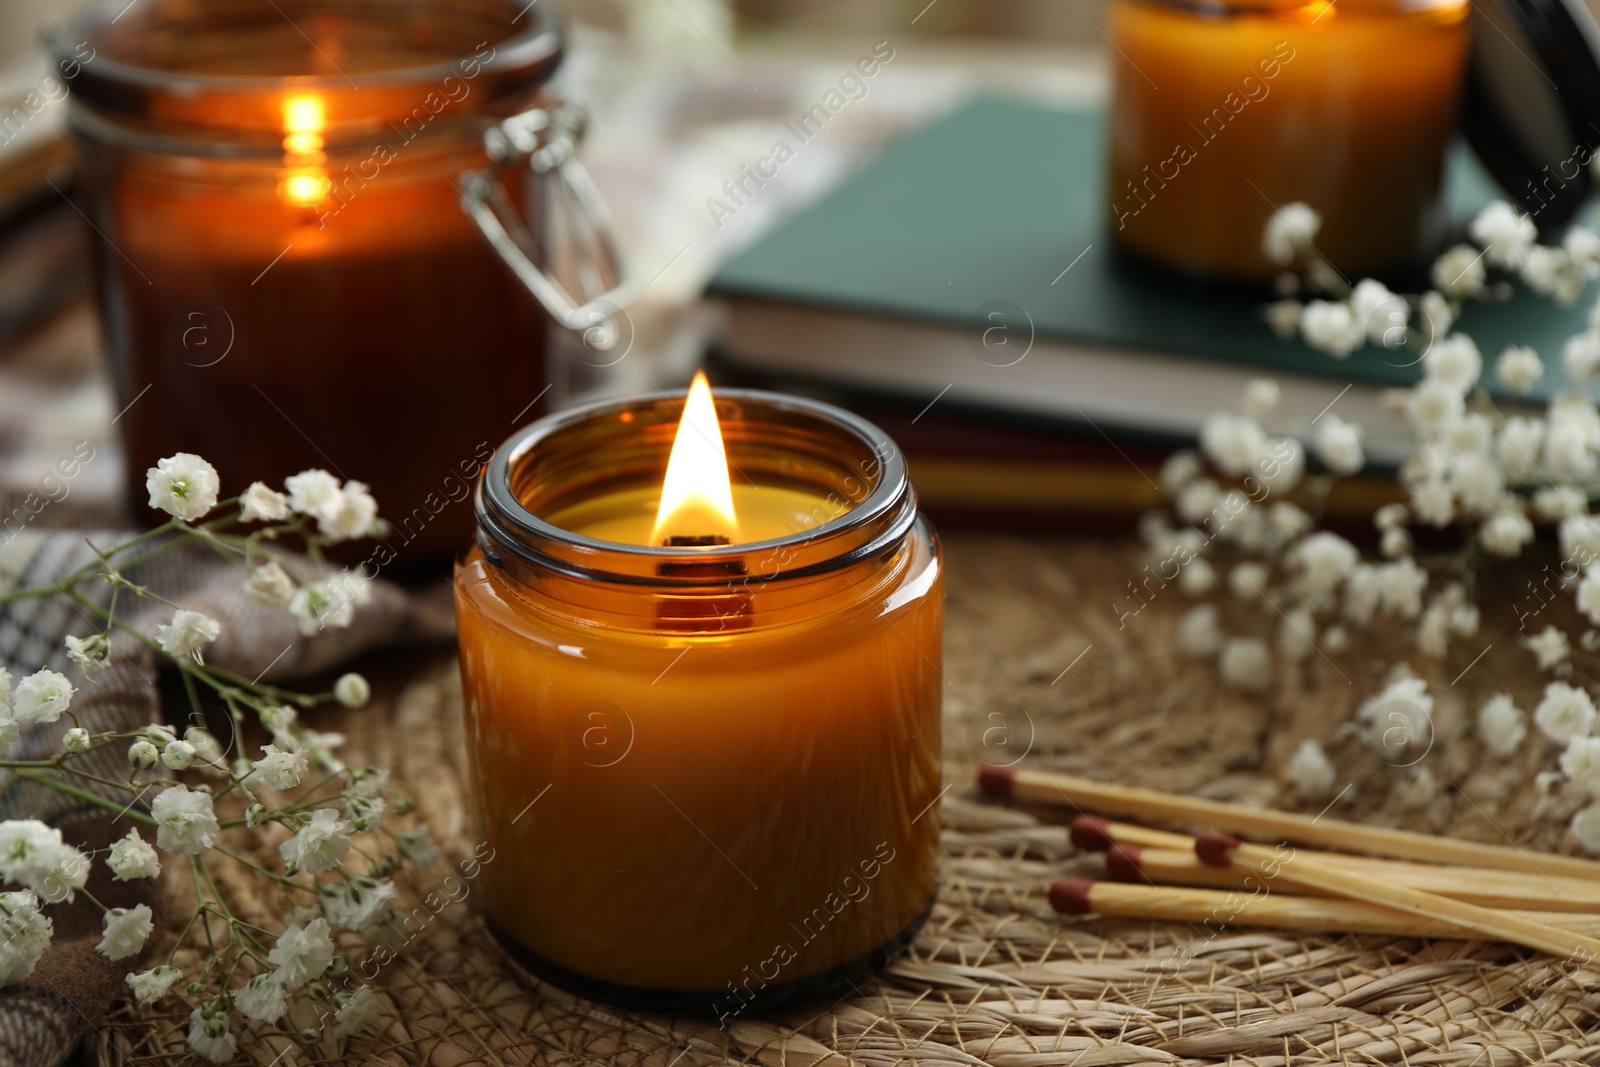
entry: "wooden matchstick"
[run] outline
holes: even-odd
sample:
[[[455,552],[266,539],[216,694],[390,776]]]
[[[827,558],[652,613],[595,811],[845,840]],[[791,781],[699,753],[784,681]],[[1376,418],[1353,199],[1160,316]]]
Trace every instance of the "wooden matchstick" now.
[[[1120,816],[1143,818],[1183,825],[1203,826],[1223,831],[1408,860],[1600,879],[1600,863],[1580,858],[1473,842],[1395,829],[1367,826],[1337,819],[1254,808],[1135,787],[1114,785],[1069,775],[987,766],[980,769],[979,786],[993,795],[1014,797],[1032,802]]]
[[[1300,850],[1299,854],[1324,864],[1489,908],[1543,912],[1586,912],[1600,914],[1600,881],[1555,877],[1483,868],[1444,867],[1331,853]],[[1218,867],[1201,861],[1191,848],[1187,851],[1119,843],[1111,846],[1105,858],[1111,877],[1123,882],[1252,889],[1261,880],[1239,866]],[[1293,881],[1293,865],[1287,865],[1279,879]],[[1307,885],[1303,891],[1319,894],[1327,892]]]
[[[1081,851],[1106,851],[1120,844],[1192,853],[1194,839],[1192,835],[1152,829],[1132,824],[1115,822],[1091,815],[1078,815],[1069,824],[1069,838]]]
[[[1195,837],[1195,853],[1202,861],[1219,866],[1239,865],[1255,872],[1269,882],[1282,876],[1295,885],[1316,887],[1346,899],[1376,903],[1416,917],[1449,923],[1485,939],[1504,941],[1587,962],[1600,959],[1600,940],[1507,912],[1501,912],[1321,863],[1310,853],[1297,853],[1287,845],[1273,847],[1244,843],[1225,834],[1209,831]]]
[[[1460,939],[1476,938],[1474,934],[1454,924],[1362,901],[1292,896],[1283,894],[1124,884],[1069,878],[1054,882],[1048,894],[1053,909],[1062,914],[1134,918],[1232,926],[1269,927],[1299,931],[1333,933],[1369,933],[1397,936]],[[1510,911],[1494,913],[1500,916],[1531,921],[1534,917],[1576,938],[1600,934],[1600,915],[1571,913],[1527,913]]]

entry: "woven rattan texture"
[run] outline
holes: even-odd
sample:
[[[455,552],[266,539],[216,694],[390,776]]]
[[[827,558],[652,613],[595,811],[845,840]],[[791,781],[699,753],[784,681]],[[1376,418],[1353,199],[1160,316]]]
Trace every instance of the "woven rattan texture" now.
[[[1528,784],[1541,753],[1510,762],[1487,759],[1473,740],[1451,740],[1483,689],[1528,671],[1512,626],[1496,634],[1490,618],[1478,645],[1440,669],[1437,741],[1417,767],[1387,766],[1338,729],[1379,682],[1363,654],[1309,659],[1258,698],[1231,693],[1175,648],[1174,625],[1185,604],[1176,589],[1159,590],[1135,616],[1125,586],[1141,565],[1132,549],[1102,543],[961,536],[949,540],[945,710],[944,887],[932,917],[907,956],[849,996],[719,1028],[704,1020],[620,1014],[547,988],[524,989],[505,971],[467,897],[414,924],[415,936],[375,983],[392,1010],[382,1033],[309,1049],[259,1023],[241,1043],[241,1063],[600,1064],[681,1067],[720,1063],[1042,1067],[1159,1063],[1397,1063],[1468,1067],[1543,1062],[1600,1063],[1589,1034],[1600,1027],[1600,972],[1502,945],[1207,928],[1120,920],[1059,920],[1048,908],[1044,890],[1061,873],[1097,874],[1097,859],[1075,854],[1062,829],[1066,813],[1022,810],[981,800],[970,787],[979,758],[1026,754],[1029,764],[1231,799],[1296,806],[1279,782],[1286,757],[1305,736],[1322,740],[1351,787],[1342,814],[1484,840],[1557,848],[1576,797],[1540,797]],[[459,696],[451,657],[388,663],[384,702],[341,717],[353,760],[391,766],[428,814],[449,860],[471,849],[464,797]],[[100,1062],[119,1065],[177,1063],[188,1021],[173,996],[154,1009],[122,1008],[100,1040]],[[235,877],[227,887],[248,914],[272,915],[271,898]],[[415,912],[438,889],[421,875],[409,887]],[[1449,681],[1484,644],[1491,648],[1454,688]],[[1435,796],[1417,783],[1421,767],[1442,787]]]

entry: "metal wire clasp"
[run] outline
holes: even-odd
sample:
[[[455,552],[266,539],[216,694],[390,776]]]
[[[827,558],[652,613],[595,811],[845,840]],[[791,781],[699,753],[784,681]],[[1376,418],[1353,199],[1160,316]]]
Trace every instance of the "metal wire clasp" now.
[[[484,143],[492,167],[463,173],[460,187],[462,206],[495,250],[554,319],[568,329],[592,338],[618,332],[614,318],[633,295],[633,284],[619,252],[611,219],[594,181],[575,154],[586,125],[586,114],[572,102],[557,100],[506,119],[484,131]],[[501,175],[526,165],[532,177],[528,194],[544,224],[537,232],[517,209]],[[575,282],[581,296],[575,299],[559,276],[541,264],[560,264],[562,273]]]

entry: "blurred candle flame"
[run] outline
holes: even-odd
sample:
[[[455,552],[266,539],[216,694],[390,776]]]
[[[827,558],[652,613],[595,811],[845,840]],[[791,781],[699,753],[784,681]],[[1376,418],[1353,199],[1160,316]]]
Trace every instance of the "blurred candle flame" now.
[[[280,198],[293,206],[311,206],[321,202],[331,190],[331,183],[323,167],[326,162],[323,133],[326,123],[326,109],[323,99],[313,93],[288,97],[283,104],[284,152],[285,174],[278,187]]]
[[[671,538],[726,538],[730,544],[739,541],[738,524],[733,502],[726,452],[709,385],[704,374],[699,372],[691,385],[670,454],[652,538],[655,544],[667,543]]]

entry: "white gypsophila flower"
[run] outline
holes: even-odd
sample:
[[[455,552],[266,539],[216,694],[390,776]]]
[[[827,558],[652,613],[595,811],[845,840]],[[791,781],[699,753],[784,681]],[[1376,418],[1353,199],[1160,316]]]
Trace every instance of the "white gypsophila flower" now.
[[[1343,420],[1338,416],[1330,412],[1320,416],[1316,431],[1316,447],[1318,458],[1327,469],[1336,474],[1345,475],[1356,473],[1366,463],[1361,441],[1362,431],[1360,426]]]
[[[1567,339],[1562,346],[1561,355],[1563,369],[1570,380],[1575,383],[1581,383],[1592,376],[1600,365],[1600,332],[1590,328]]]
[[[1439,256],[1432,266],[1430,274],[1433,285],[1445,296],[1458,298],[1471,295],[1483,287],[1486,281],[1486,273],[1482,253],[1471,245],[1461,244],[1452,247]]]
[[[1300,326],[1302,337],[1307,345],[1337,359],[1345,358],[1362,345],[1367,338],[1365,324],[1359,319],[1348,303],[1317,299],[1309,302],[1302,309]]]
[[[1233,477],[1243,477],[1267,449],[1267,438],[1258,423],[1250,418],[1229,413],[1215,413],[1207,418],[1201,427],[1200,442],[1202,451],[1223,473]]]
[[[1295,540],[1310,531],[1314,521],[1304,510],[1293,504],[1280,501],[1269,508],[1268,521],[1273,535],[1285,543]]]
[[[65,642],[68,658],[86,675],[91,675],[109,666],[110,645],[104,634],[93,634],[86,638],[67,636]]]
[[[1381,531],[1403,526],[1409,521],[1409,513],[1404,504],[1394,503],[1382,505],[1374,514],[1374,526]]]
[[[69,903],[75,899],[76,891],[82,889],[87,881],[91,865],[89,857],[72,846],[63,844],[57,848],[52,868],[43,879],[27,886],[35,892],[43,902],[50,904]]]
[[[62,738],[62,750],[64,754],[78,754],[88,750],[91,743],[91,737],[86,729],[79,727],[73,727],[65,731]]]
[[[130,908],[112,908],[105,912],[103,919],[103,935],[96,948],[101,954],[114,961],[134,955],[141,950],[153,929],[152,911],[148,905],[140,904]]]
[[[1435,291],[1428,291],[1419,299],[1419,310],[1427,339],[1445,336],[1449,332],[1455,320],[1454,310],[1445,296]]]
[[[1384,553],[1385,560],[1397,560],[1404,555],[1411,555],[1411,550],[1414,546],[1411,542],[1411,530],[1386,530],[1378,540],[1378,551]]]
[[[1543,446],[1545,426],[1542,420],[1521,416],[1511,416],[1506,420],[1496,444],[1496,455],[1505,469],[1506,476],[1517,481],[1526,480],[1537,471],[1536,460]]]
[[[258,481],[252,483],[241,496],[241,510],[240,519],[245,522],[254,522],[258,521],[275,522],[287,519],[290,514],[289,501],[286,495],[272,489],[263,482]]]
[[[1276,336],[1283,340],[1292,340],[1297,334],[1302,313],[1302,305],[1292,298],[1273,302],[1265,307],[1264,315],[1269,327]]]
[[[285,482],[290,507],[294,512],[318,519],[331,518],[338,515],[343,506],[342,493],[339,480],[325,470],[310,469],[290,477]]]
[[[174,740],[167,743],[161,751],[161,762],[170,769],[179,771],[188,769],[194,762],[196,753],[194,746],[183,740]]]
[[[1450,430],[1443,440],[1450,450],[1457,452],[1488,452],[1494,440],[1495,431],[1492,423],[1484,416],[1476,412],[1467,412]]]
[[[1179,589],[1187,595],[1196,597],[1205,595],[1216,585],[1215,570],[1203,559],[1195,558],[1181,568],[1179,578]]]
[[[1452,429],[1464,414],[1465,402],[1462,393],[1447,381],[1437,378],[1428,378],[1409,391],[1406,412],[1416,428],[1430,434],[1443,434]]]
[[[1537,491],[1532,498],[1533,510],[1540,518],[1553,521],[1583,515],[1587,507],[1587,497],[1582,491],[1572,486],[1552,486]]]
[[[1326,531],[1318,531],[1298,542],[1286,553],[1286,564],[1297,573],[1295,589],[1301,596],[1314,597],[1330,593],[1339,587],[1351,573],[1359,559],[1359,552],[1350,542],[1336,534]]]
[[[1558,743],[1565,743],[1573,737],[1588,734],[1592,729],[1597,713],[1593,702],[1588,693],[1563,682],[1556,681],[1547,684],[1542,698],[1534,713],[1534,722],[1546,737]]]
[[[367,1030],[380,1016],[380,1006],[369,985],[361,985],[348,994],[348,999],[343,999],[344,991],[335,995],[337,1030],[341,1036],[348,1036]]]
[[[1539,670],[1549,670],[1567,660],[1570,654],[1570,646],[1567,634],[1556,626],[1548,625],[1540,633],[1522,639],[1522,645],[1535,655]]]
[[[252,569],[243,586],[245,594],[254,602],[268,607],[285,608],[291,604],[297,589],[296,583],[277,561],[273,560]]]
[[[1431,478],[1411,486],[1411,506],[1419,519],[1439,528],[1449,525],[1455,518],[1454,496],[1449,485],[1441,478]]]
[[[179,608],[174,614],[171,623],[158,627],[155,638],[158,645],[172,657],[197,656],[204,645],[217,639],[220,634],[220,622],[201,612]]]
[[[1543,797],[1549,796],[1557,786],[1563,782],[1564,778],[1558,770],[1545,769],[1536,773],[1534,779],[1534,786],[1537,793]]]
[[[1356,719],[1363,727],[1366,741],[1381,756],[1395,756],[1405,752],[1414,745],[1426,745],[1431,742],[1434,699],[1423,680],[1411,675],[1402,675],[1392,681],[1379,693],[1362,704],[1357,712]]]
[[[1349,632],[1345,626],[1336,624],[1328,627],[1322,634],[1321,639],[1322,646],[1328,653],[1336,655],[1347,651],[1351,643]]]
[[[1223,495],[1217,484],[1210,479],[1200,478],[1190,482],[1179,491],[1174,502],[1174,509],[1177,515],[1186,522],[1197,523],[1204,521],[1218,507]]]
[[[237,1048],[237,1036],[230,1030],[228,1014],[221,1012],[208,1013],[206,1008],[196,1008],[191,1011],[187,1042],[197,1055],[213,1064],[223,1064],[233,1059]]]
[[[1379,567],[1359,562],[1353,569],[1346,581],[1344,590],[1343,615],[1351,621],[1363,625],[1369,623],[1381,603],[1383,594],[1383,575]]]
[[[196,760],[203,764],[214,764],[222,759],[223,753],[220,742],[207,729],[192,726],[186,729],[184,739],[194,748]]]
[[[1543,363],[1535,350],[1527,346],[1510,346],[1505,349],[1497,359],[1495,367],[1496,375],[1501,384],[1515,394],[1525,394],[1542,379],[1544,372]]]
[[[12,985],[30,976],[50,943],[54,931],[52,921],[41,912],[39,901],[32,892],[0,892],[0,987]]]
[[[1413,767],[1407,772],[1395,794],[1396,801],[1403,807],[1415,809],[1425,807],[1438,797],[1439,790],[1438,781],[1427,767]]]
[[[1461,393],[1469,392],[1482,374],[1482,356],[1475,342],[1467,334],[1455,333],[1435,341],[1423,359],[1423,369],[1427,378],[1447,383]]]
[[[350,849],[346,823],[339,819],[339,811],[329,808],[317,809],[291,839],[280,845],[280,852],[285,861],[313,873],[329,870],[337,866]]]
[[[1575,268],[1566,251],[1560,247],[1536,246],[1530,251],[1519,272],[1524,283],[1536,294],[1552,298],[1558,305],[1569,306],[1580,296],[1587,279],[1583,271]]]
[[[1436,604],[1429,606],[1422,616],[1415,636],[1419,650],[1425,654],[1435,658],[1442,658],[1447,654],[1449,636],[1449,609]]]
[[[1202,658],[1208,658],[1216,654],[1221,647],[1222,639],[1216,606],[1209,604],[1203,604],[1190,609],[1180,620],[1178,631],[1179,646],[1190,655]]]
[[[235,1007],[248,1018],[267,1023],[276,1023],[286,1013],[288,1004],[286,992],[275,971],[256,975],[240,989],[233,991],[232,996]]]
[[[1563,238],[1562,247],[1575,268],[1591,273],[1600,268],[1600,236],[1593,231],[1581,226],[1570,226]]]
[[[1267,590],[1267,563],[1252,563],[1246,560],[1245,563],[1237,563],[1227,577],[1227,589],[1241,600],[1251,600],[1262,595]]]
[[[0,757],[6,756],[21,739],[21,725],[8,715],[0,715]]]
[[[1312,613],[1302,608],[1295,608],[1285,613],[1280,622],[1277,642],[1280,653],[1290,662],[1298,662],[1307,658],[1316,649],[1317,627]]]
[[[1167,495],[1172,496],[1202,474],[1202,463],[1198,453],[1187,448],[1173,452],[1164,462],[1159,477],[1160,486]]]
[[[1427,585],[1428,573],[1409,556],[1379,567],[1380,584],[1379,597],[1381,609],[1387,614],[1406,619],[1414,618],[1421,612],[1421,596]]]
[[[1540,467],[1543,473],[1553,479],[1581,481],[1590,478],[1597,470],[1597,448],[1600,444],[1600,437],[1580,407],[1559,402],[1551,404]]]
[[[325,627],[348,628],[353,620],[356,609],[370,598],[370,592],[366,587],[367,580],[349,570],[310,585],[300,587],[295,593],[288,609],[295,616],[302,635],[313,636]]]
[[[732,6],[725,0],[676,0],[671,4],[664,5],[647,0],[622,0],[621,7],[626,16],[628,36],[644,58],[661,57],[676,70],[699,68],[702,73],[723,72],[719,64],[733,49],[734,16]]]
[[[1592,622],[1600,624],[1600,568],[1591,563],[1585,570],[1576,590],[1576,601],[1578,609]]]
[[[64,675],[42,668],[18,682],[12,694],[11,717],[21,724],[53,723],[68,709],[76,689]]]
[[[1477,732],[1487,748],[1496,755],[1505,756],[1511,754],[1520,744],[1528,732],[1525,713],[1517,708],[1509,695],[1498,694],[1485,703],[1477,718]]]
[[[1371,344],[1392,346],[1402,337],[1410,311],[1404,299],[1391,291],[1382,283],[1372,278],[1365,278],[1357,283],[1350,296],[1350,304],[1355,317],[1365,330]]]
[[[1292,438],[1283,438],[1271,442],[1266,450],[1254,465],[1254,474],[1267,488],[1269,492],[1276,494],[1286,493],[1298,485],[1305,471],[1305,453],[1299,442]]]
[[[141,739],[130,744],[127,753],[127,758],[130,764],[141,770],[147,770],[155,766],[159,758],[159,751],[151,740]]]
[[[1504,470],[1491,456],[1481,453],[1458,453],[1451,459],[1450,488],[1462,511],[1468,514],[1485,514],[1496,508],[1504,497],[1505,489]]]
[[[1231,638],[1223,645],[1220,658],[1219,669],[1223,681],[1239,689],[1256,692],[1264,691],[1270,687],[1272,675],[1270,654],[1265,643],[1260,638]]]
[[[58,855],[63,846],[61,832],[37,819],[0,821],[0,874],[7,880],[32,889],[43,884],[55,869]]]
[[[369,878],[359,878],[347,883],[330,884],[319,888],[319,895],[324,914],[334,928],[355,931],[365,930],[379,921],[390,909],[398,894],[393,884],[389,880],[375,881]]]
[[[130,829],[129,833],[111,845],[107,862],[117,880],[127,880],[158,877],[161,871],[159,857],[153,847],[141,837],[137,829]]]
[[[1278,208],[1270,218],[1263,232],[1262,252],[1274,265],[1285,266],[1291,264],[1299,253],[1311,248],[1323,221],[1320,213],[1303,202],[1292,202]]]
[[[344,812],[350,834],[357,834],[380,828],[388,813],[386,801],[380,797],[358,796],[347,796],[344,803]]]
[[[1594,804],[1577,812],[1571,820],[1570,829],[1574,837],[1582,848],[1591,853],[1600,852],[1600,804]]]
[[[369,798],[379,797],[388,789],[390,774],[387,768],[368,768],[352,771],[344,792],[351,796]]]
[[[280,981],[288,988],[295,988],[312,979],[319,978],[333,961],[335,948],[331,938],[329,924],[325,918],[317,917],[302,923],[291,923],[278,937],[275,945],[268,955],[268,960],[277,970]]]
[[[151,813],[157,824],[157,846],[168,853],[195,855],[210,847],[219,828],[213,807],[213,798],[209,793],[192,790],[182,784],[169,786],[157,796],[151,806]]]
[[[1529,217],[1504,200],[1496,200],[1484,207],[1469,224],[1468,231],[1472,239],[1484,249],[1487,260],[1496,266],[1513,269],[1520,265],[1534,246],[1537,238],[1537,229]]]
[[[395,844],[402,855],[411,860],[417,870],[425,870],[437,860],[439,853],[426,826],[419,826],[412,830],[394,834]]]
[[[342,705],[349,708],[358,708],[364,706],[371,699],[371,685],[362,674],[352,672],[342,675],[335,683],[333,691],[336,700]]]
[[[143,972],[130,973],[124,978],[138,1004],[147,1006],[154,1003],[167,993],[182,977],[182,972],[177,968],[168,964],[162,964]]]
[[[1281,399],[1281,388],[1276,380],[1265,378],[1254,378],[1247,381],[1242,394],[1242,409],[1245,414],[1258,419],[1276,408]]]
[[[1298,746],[1288,763],[1287,771],[1291,786],[1298,794],[1309,799],[1321,799],[1329,793],[1336,780],[1336,771],[1318,741],[1307,739]]]
[[[1585,562],[1600,560],[1600,519],[1587,515],[1574,515],[1562,520],[1558,528],[1558,535],[1563,559]]]
[[[271,744],[263,747],[264,756],[250,765],[266,788],[278,791],[292,789],[298,786],[308,769],[308,759],[303,751],[284,751]]]
[[[366,536],[372,532],[377,522],[377,504],[365,483],[354,481],[345,481],[338,498],[339,506],[319,518],[319,529],[322,534],[336,541],[350,540]]]
[[[290,750],[298,750],[301,746],[296,742],[294,730],[298,720],[298,713],[293,707],[285,705],[268,706],[260,711],[260,717],[263,724],[272,734],[275,742],[278,746]]]
[[[1524,514],[1513,509],[1505,509],[1494,512],[1479,528],[1479,539],[1484,548],[1492,554],[1505,558],[1515,558],[1524,546],[1533,540],[1535,533],[1532,523]]]
[[[1560,760],[1561,770],[1569,779],[1592,794],[1600,792],[1600,737],[1576,736],[1569,740]]]
[[[164,458],[146,472],[146,485],[150,506],[186,522],[201,518],[216,505],[220,486],[218,474],[212,465],[196,454],[180,452],[170,457]]]

